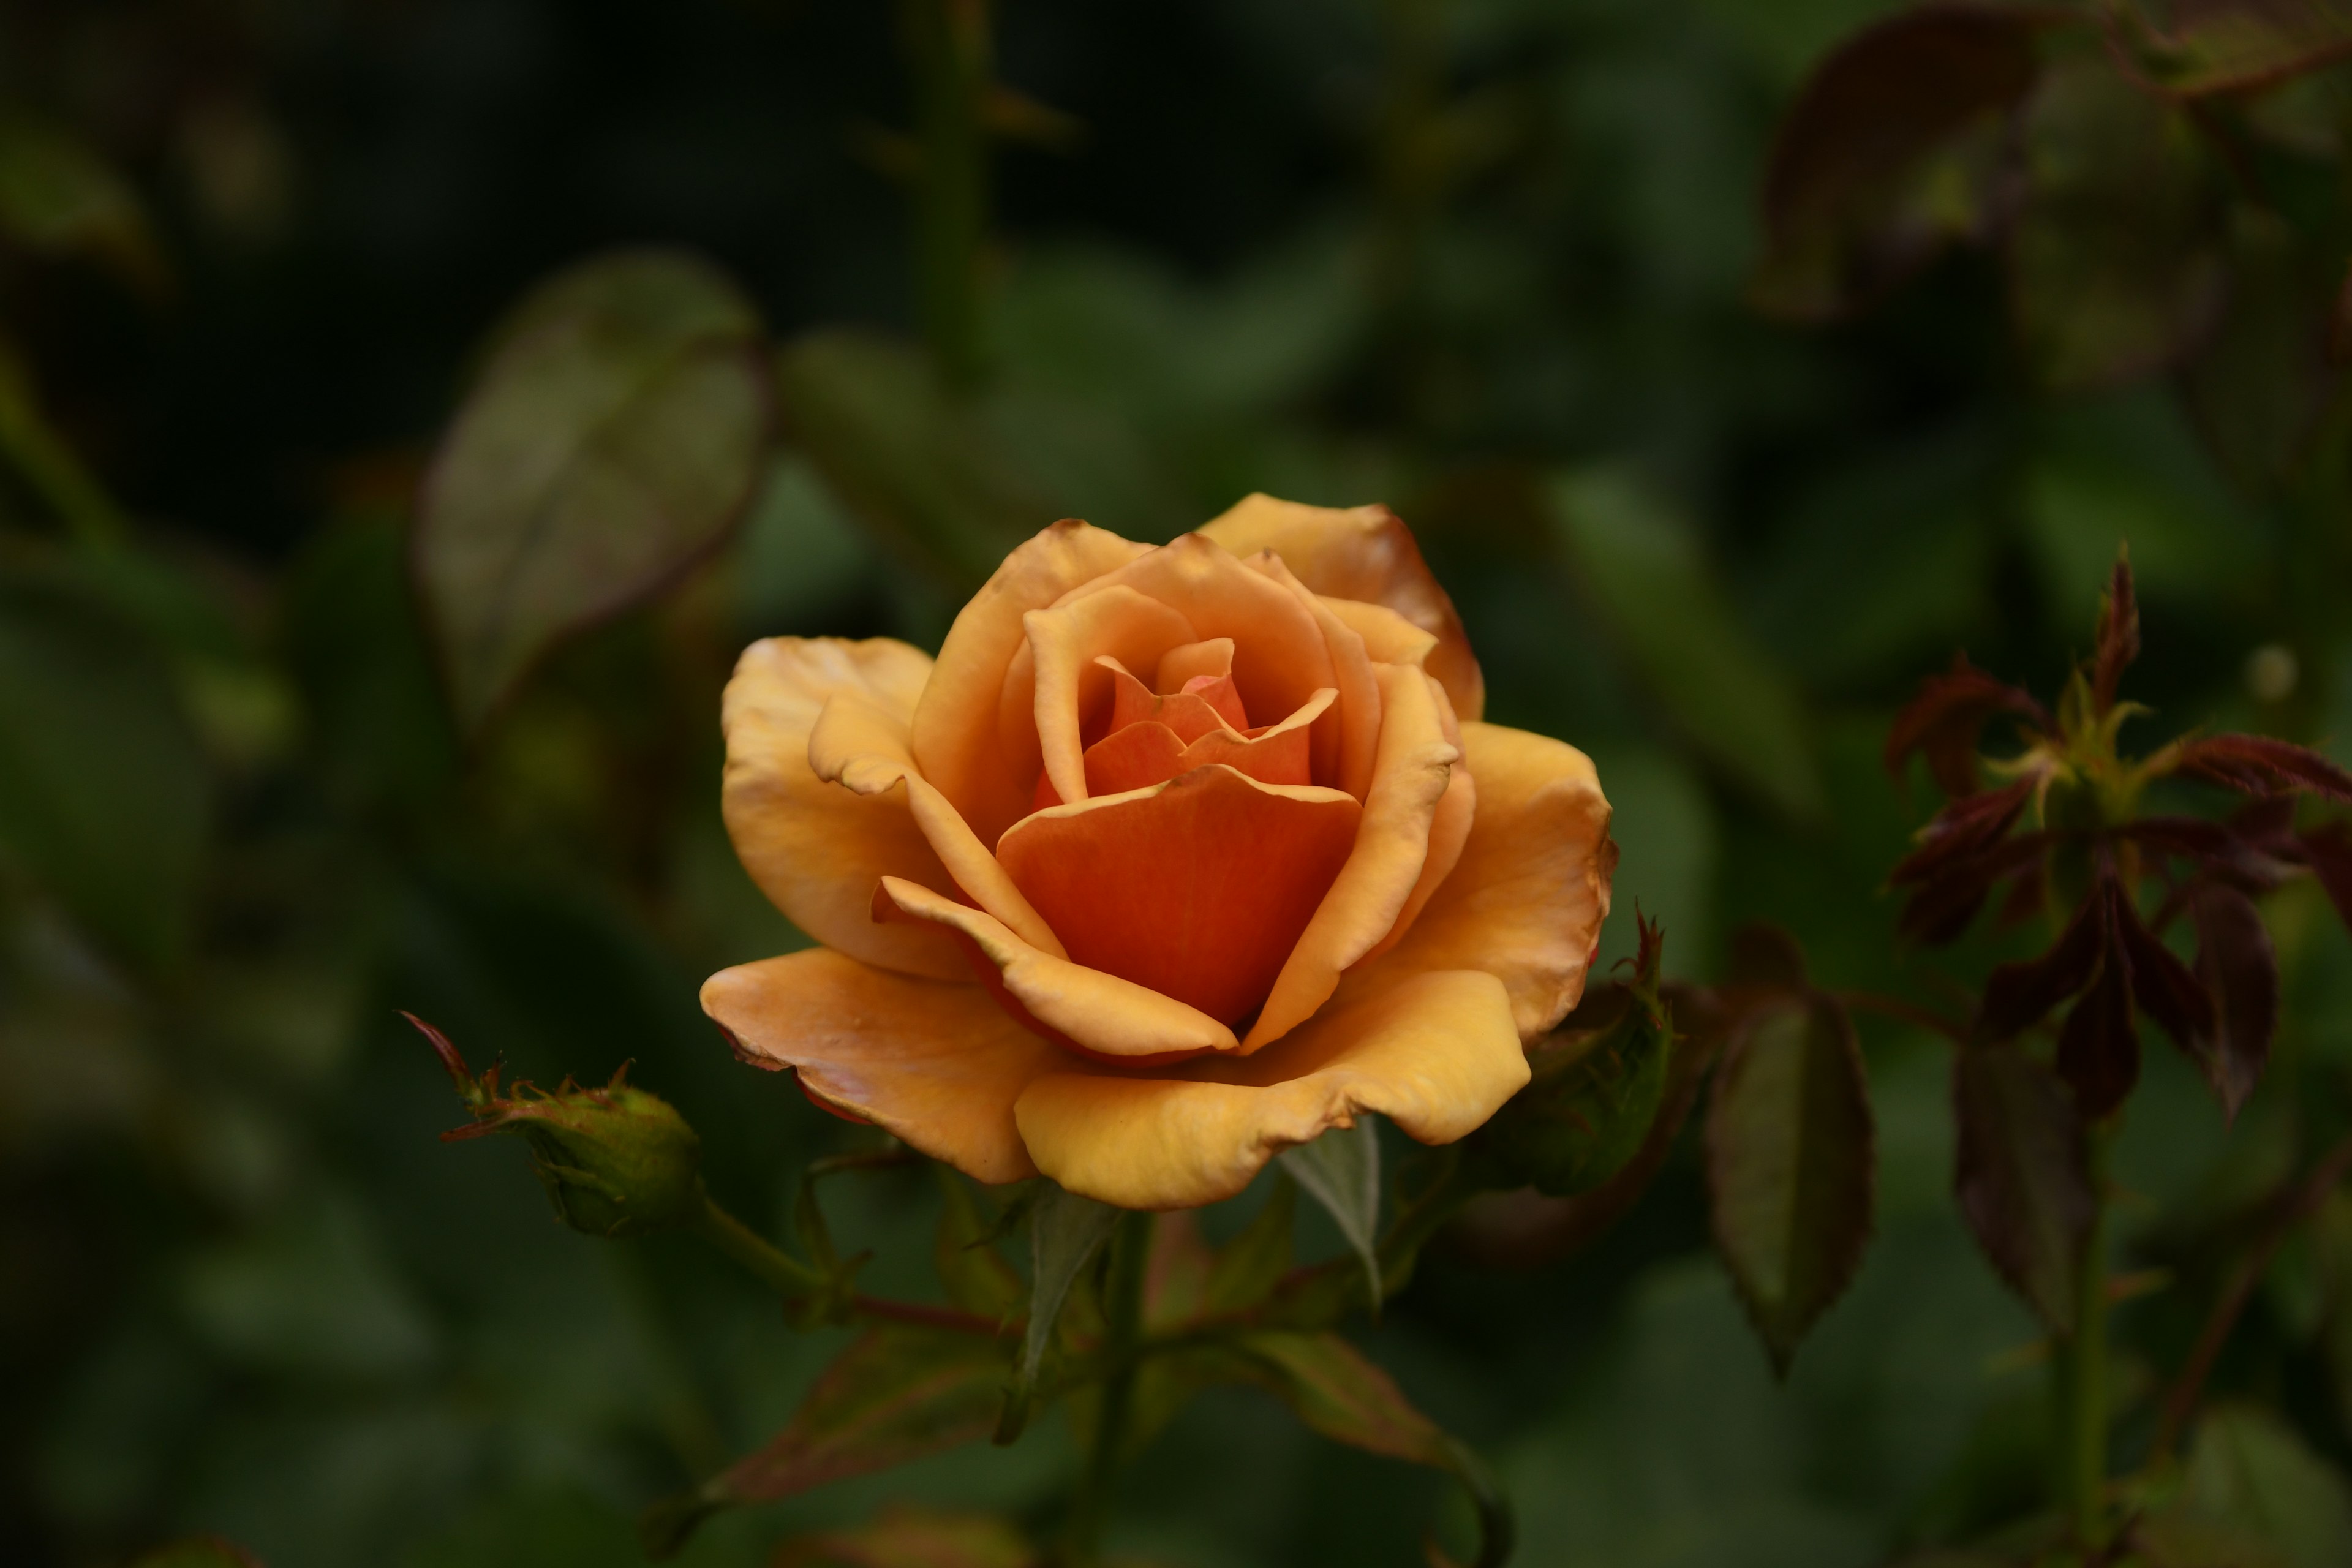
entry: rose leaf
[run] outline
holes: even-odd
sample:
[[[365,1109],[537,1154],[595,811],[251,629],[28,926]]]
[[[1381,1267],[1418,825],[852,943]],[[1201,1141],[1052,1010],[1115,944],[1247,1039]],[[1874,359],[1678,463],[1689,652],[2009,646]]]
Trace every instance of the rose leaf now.
[[[2094,1205],[2082,1127],[2063,1085],[2051,1071],[2011,1046],[1965,1047],[1956,1063],[1953,1093],[1958,1132],[1957,1197],[1969,1226],[1997,1271],[2053,1328],[2064,1331],[2074,1321],[2077,1268],[2093,1219]]]
[[[1285,1171],[1328,1212],[1364,1267],[1370,1311],[1377,1317],[1383,1294],[1377,1247],[1381,1193],[1381,1157],[1376,1117],[1360,1112],[1351,1128],[1332,1128],[1310,1142],[1284,1151],[1278,1157]]]

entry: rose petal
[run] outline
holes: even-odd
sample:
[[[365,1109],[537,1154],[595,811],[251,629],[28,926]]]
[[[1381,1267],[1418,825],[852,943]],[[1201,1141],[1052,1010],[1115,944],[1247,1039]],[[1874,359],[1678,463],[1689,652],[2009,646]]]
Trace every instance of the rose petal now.
[[[1064,607],[1120,588],[1132,589],[1181,613],[1201,641],[1230,637],[1234,644],[1232,674],[1248,712],[1261,715],[1289,714],[1323,687],[1339,687],[1322,631],[1314,616],[1289,592],[1200,535],[1187,535],[1065,595]],[[1318,754],[1317,777],[1335,776],[1332,760]],[[1139,659],[1124,659],[1129,668],[1144,668]]]
[[[1430,656],[1440,647],[1439,639],[1388,606],[1357,600],[1324,596],[1332,613],[1363,638],[1369,658],[1378,662],[1408,664],[1426,669]]]
[[[1154,678],[1153,689],[1161,693],[1184,689],[1188,682],[1203,676],[1216,677],[1231,675],[1234,644],[1232,637],[1212,638],[1181,646],[1163,654]]]
[[[1318,595],[1385,605],[1439,640],[1425,667],[1446,689],[1456,712],[1465,721],[1475,721],[1483,713],[1484,679],[1452,603],[1427,567],[1408,528],[1384,506],[1366,506],[1344,510],[1312,507],[1254,493],[1199,531],[1243,557],[1268,549],[1280,555],[1305,585]]]
[[[1066,1054],[1014,1024],[977,984],[917,979],[879,970],[827,949],[814,949],[722,971],[707,980],[700,994],[704,1011],[726,1030],[742,1059],[768,1068],[793,1068],[811,1097],[884,1127],[917,1149],[984,1182],[1008,1182],[1035,1173],[1014,1125],[1012,1106],[1020,1090],[1036,1076],[1070,1060]]]
[[[1274,1154],[1369,1111],[1388,1116],[1409,1135],[1430,1144],[1453,1142],[1478,1127],[1528,1080],[1528,1066],[1502,984],[1483,972],[1426,973],[1349,1007],[1328,1011],[1255,1058],[1206,1059],[1143,1078],[1080,1067],[1042,1073],[1022,1091],[1014,1110],[1021,1133],[1038,1169],[1070,1191],[1125,1208],[1160,1209],[1197,1206],[1238,1194]]]
[[[1184,689],[1157,694],[1115,659],[1099,656],[1096,661],[1109,672],[1112,698],[1107,731],[1113,732],[1133,724],[1155,721],[1167,726],[1187,743],[1227,728],[1238,732],[1249,729],[1248,716],[1229,674],[1198,677]]]
[[[887,878],[876,892],[873,910],[877,920],[901,919],[947,927],[969,940],[1026,1017],[1086,1051],[1107,1057],[1168,1059],[1209,1051],[1230,1051],[1238,1042],[1226,1026],[1174,998],[1128,980],[1036,950],[989,915],[908,882]]]
[[[906,729],[859,691],[845,690],[831,696],[808,740],[809,766],[818,777],[835,782],[861,795],[878,796],[904,790],[908,813],[957,888],[1030,944],[1058,956],[1063,949],[1056,936],[943,795],[919,773],[906,745]],[[874,882],[861,883],[856,891],[870,901]]]
[[[1026,813],[1037,764],[1008,765],[998,742],[997,704],[1009,664],[1024,643],[1023,615],[1049,605],[1073,588],[1120,566],[1151,549],[1076,521],[1057,522],[1015,549],[955,619],[911,721],[910,749],[921,773],[972,826],[983,842],[992,842],[1004,826]]]
[[[1337,613],[1340,605],[1311,594],[1276,555],[1263,553],[1251,557],[1247,565],[1285,587],[1316,619],[1333,663],[1335,683],[1340,694],[1334,745],[1327,748],[1327,778],[1360,800],[1366,799],[1374,772],[1382,721],[1380,689],[1364,638]]]
[[[967,968],[952,943],[912,928],[877,928],[869,918],[870,889],[883,875],[893,875],[942,891],[956,885],[914,819],[904,795],[862,795],[821,779],[809,765],[809,738],[827,700],[838,691],[859,691],[895,721],[901,736],[932,664],[921,651],[894,640],[772,638],[746,648],[726,689],[721,714],[728,755],[722,789],[722,812],[739,856],[752,879],[794,925],[819,942],[873,964],[940,979],[961,979]]]
[[[1194,639],[1193,626],[1179,611],[1130,587],[1115,584],[1024,617],[1027,641],[1008,668],[997,710],[1003,754],[1016,765],[1041,766],[1065,801],[1084,799],[1084,735],[1089,716],[1109,717],[1118,672],[1139,666],[1151,668],[1169,648]]]
[[[1230,1023],[1255,1011],[1357,839],[1362,807],[1336,789],[1262,784],[1226,766],[1212,765],[1152,788],[1043,811],[1013,826],[998,844],[998,858],[1032,903],[1060,933],[1074,961],[1128,979]]]
[[[1343,1004],[1422,973],[1475,966],[1496,974],[1507,984],[1521,1037],[1530,1038],[1555,1025],[1582,994],[1587,965],[1610,904],[1616,850],[1608,835],[1611,811],[1589,759],[1574,748],[1548,738],[1498,725],[1463,724],[1466,764],[1476,782],[1476,813],[1458,865],[1433,894],[1411,929],[1392,950],[1351,970],[1339,992]]]
[[[1377,762],[1353,849],[1284,963],[1257,1020],[1244,1041],[1244,1052],[1254,1052],[1310,1017],[1338,988],[1342,973],[1373,949],[1396,925],[1427,864],[1433,819],[1461,752],[1445,736],[1433,681],[1415,668],[1376,665],[1384,717]]]
[[[1243,735],[1223,728],[1212,729],[1188,744],[1178,731],[1157,720],[1143,720],[1117,729],[1087,749],[1085,760],[1089,795],[1094,797],[1149,787],[1203,766],[1223,764],[1264,784],[1300,785],[1310,784],[1310,742],[1313,726],[1336,700],[1336,692],[1325,688],[1313,700],[1280,723]],[[1063,802],[1040,798],[1039,810]]]

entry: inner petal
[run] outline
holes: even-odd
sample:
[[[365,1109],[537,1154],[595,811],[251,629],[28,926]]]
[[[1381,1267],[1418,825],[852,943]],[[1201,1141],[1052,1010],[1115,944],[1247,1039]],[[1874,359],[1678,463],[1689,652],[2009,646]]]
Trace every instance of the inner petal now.
[[[1233,637],[1221,637],[1182,645],[1171,649],[1161,657],[1155,677],[1154,689],[1164,693],[1186,689],[1187,683],[1202,676],[1229,676],[1232,671],[1234,645]]]
[[[1136,723],[1157,721],[1167,725],[1188,742],[1224,727],[1243,731],[1249,728],[1248,716],[1229,674],[1205,674],[1191,679],[1181,690],[1162,694],[1153,692],[1115,658],[1098,656],[1095,663],[1110,673],[1111,699],[1108,729],[1110,733]]]
[[[1228,765],[1197,767],[1149,793],[1103,798],[1040,812],[1014,825],[998,843],[998,857],[1012,879],[1061,938],[1073,962],[1135,982],[1231,1025],[1254,1014],[1353,847],[1361,806],[1342,792],[1312,786],[1260,784]]]

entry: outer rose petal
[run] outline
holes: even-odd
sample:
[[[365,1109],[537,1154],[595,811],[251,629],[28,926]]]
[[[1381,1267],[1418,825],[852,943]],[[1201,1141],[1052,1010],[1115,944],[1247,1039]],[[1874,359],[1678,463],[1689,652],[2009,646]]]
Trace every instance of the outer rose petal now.
[[[1022,618],[1027,611],[1047,607],[1073,588],[1118,568],[1150,549],[1074,520],[1055,523],[1013,551],[957,616],[912,718],[910,748],[923,775],[941,791],[986,843],[1028,810],[1034,773],[1023,776],[1003,765],[997,750],[996,706],[1007,667],[1024,639]]]
[[[1476,813],[1459,862],[1394,949],[1349,973],[1337,997],[1343,1005],[1426,972],[1476,967],[1496,975],[1507,988],[1519,1034],[1528,1039],[1555,1025],[1580,997],[1591,954],[1610,904],[1616,850],[1608,835],[1611,811],[1588,757],[1559,741],[1505,727],[1469,722],[1462,726],[1467,764],[1477,784]]]
[[[1060,958],[1064,951],[1055,935],[942,795],[919,773],[905,743],[905,728],[860,693],[845,690],[829,699],[809,740],[809,766],[816,775],[864,795],[881,795],[903,790],[909,815],[952,879],[973,901],[1033,945]],[[856,890],[870,900],[873,884],[869,881]]]
[[[1147,1077],[1085,1068],[1045,1072],[1024,1089],[1014,1109],[1019,1130],[1038,1169],[1072,1192],[1129,1208],[1169,1209],[1205,1205],[1237,1194],[1273,1154],[1368,1111],[1383,1114],[1424,1143],[1450,1142],[1475,1129],[1529,1079],[1528,1069],[1502,984],[1486,973],[1425,973],[1349,1007],[1329,1010],[1255,1058],[1208,1059]]]
[[[968,940],[1014,1004],[1038,1025],[1083,1049],[1108,1057],[1165,1059],[1234,1048],[1237,1042],[1227,1026],[1181,1001],[1132,982],[1034,949],[988,914],[908,882],[886,878],[874,896],[877,919],[902,919],[946,927]]]
[[[1445,687],[1458,715],[1475,721],[1483,711],[1483,677],[1452,603],[1428,569],[1406,525],[1383,505],[1331,510],[1279,500],[1261,493],[1249,496],[1200,531],[1240,556],[1272,549],[1312,592],[1324,596],[1384,605],[1439,639],[1425,666]]]
[[[1382,718],[1380,689],[1364,637],[1339,614],[1340,605],[1317,596],[1302,584],[1277,555],[1263,553],[1250,558],[1249,566],[1286,588],[1316,619],[1332,662],[1339,698],[1339,733],[1333,782],[1360,801],[1367,797],[1375,766]]]
[[[919,649],[894,640],[773,638],[753,644],[744,652],[726,689],[721,713],[728,753],[722,793],[722,812],[740,858],[755,882],[796,926],[821,942],[873,964],[939,979],[963,979],[969,971],[952,943],[916,928],[877,928],[869,918],[870,893],[878,878],[890,874],[941,891],[955,886],[910,814],[904,795],[864,796],[820,779],[810,768],[807,742],[828,699],[839,691],[859,692],[902,731],[931,667]]]
[[[1461,752],[1445,736],[1436,689],[1429,678],[1410,666],[1375,666],[1384,717],[1374,775],[1351,852],[1281,968],[1260,1016],[1243,1042],[1244,1052],[1254,1052],[1310,1017],[1338,988],[1343,972],[1365,956],[1397,926],[1429,860],[1433,823]]]
[[[1067,1054],[1014,1024],[978,985],[915,979],[875,969],[827,949],[814,949],[722,971],[707,980],[700,994],[704,1010],[728,1031],[740,1058],[761,1067],[796,1068],[804,1088],[824,1100],[879,1124],[918,1149],[987,1183],[1017,1180],[1035,1173],[1014,1124],[1013,1105],[1020,1090],[1042,1072],[1067,1062]]]

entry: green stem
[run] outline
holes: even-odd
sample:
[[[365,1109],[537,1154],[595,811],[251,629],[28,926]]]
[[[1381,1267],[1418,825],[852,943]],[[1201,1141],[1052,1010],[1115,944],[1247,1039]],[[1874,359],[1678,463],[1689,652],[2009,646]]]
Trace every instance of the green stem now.
[[[2075,1323],[2056,1365],[2061,1382],[2063,1493],[2078,1542],[2093,1552],[2105,1549],[2108,1536],[2105,1497],[2108,1433],[2108,1299],[2106,1271],[2106,1237],[2109,1212],[2106,1191],[2107,1156],[2113,1128],[2111,1123],[2088,1130],[2090,1173],[2094,1198],[2093,1219],[2075,1278]]]
[[[978,384],[984,359],[981,330],[981,258],[985,240],[989,201],[987,149],[981,109],[991,80],[989,19],[985,0],[903,0],[902,25],[916,90],[920,163],[916,184],[916,248],[920,314],[924,333],[941,377],[951,386],[965,390]]]
[[[1088,1568],[1099,1561],[1101,1539],[1109,1511],[1136,1383],[1142,1362],[1142,1324],[1146,1274],[1155,1215],[1137,1211],[1124,1216],[1111,1240],[1105,1308],[1108,1325],[1105,1358],[1113,1369],[1106,1379],[1087,1464],[1071,1510],[1066,1534],[1065,1568]]]
[[[41,414],[25,380],[0,348],[0,451],[82,545],[102,548],[119,543],[128,531],[120,509],[88,470],[69,445]]]
[[[700,1205],[689,1226],[697,1236],[748,1270],[782,1296],[801,1297],[825,1287],[827,1280],[820,1272],[796,1260],[730,1214],[705,1189],[700,1192]]]

